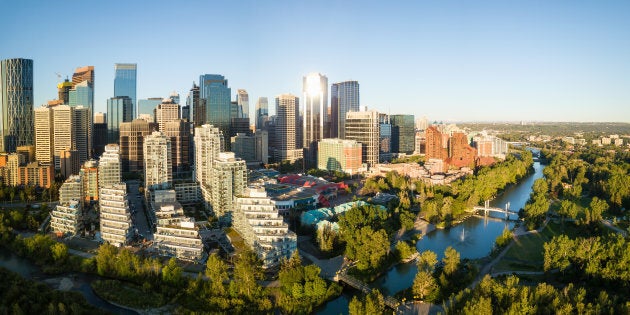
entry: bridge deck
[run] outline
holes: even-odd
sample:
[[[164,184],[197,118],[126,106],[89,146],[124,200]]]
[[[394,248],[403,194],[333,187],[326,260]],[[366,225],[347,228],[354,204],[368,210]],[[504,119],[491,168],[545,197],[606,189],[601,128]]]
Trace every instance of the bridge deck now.
[[[475,206],[477,207],[473,207],[474,211],[488,211],[504,213],[509,212],[507,213],[519,214],[517,213],[519,212],[508,209],[507,212],[505,209],[493,207],[487,207]]]
[[[371,292],[371,288],[365,283],[351,276],[344,272],[342,272],[336,276],[337,280],[346,283],[346,284],[367,294]],[[385,305],[394,310],[397,310],[401,303],[395,298],[391,296],[384,296],[384,301]]]

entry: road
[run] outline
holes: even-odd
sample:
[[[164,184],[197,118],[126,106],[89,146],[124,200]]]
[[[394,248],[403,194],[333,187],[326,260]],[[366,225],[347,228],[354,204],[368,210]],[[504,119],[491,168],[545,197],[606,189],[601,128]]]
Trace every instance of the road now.
[[[128,197],[131,213],[132,211],[132,221],[134,225],[138,230],[138,233],[142,234],[145,238],[149,241],[153,240],[153,232],[147,220],[147,215],[144,208],[143,203],[144,197],[140,194],[138,189],[141,183],[137,180],[132,180],[127,182],[128,190]]]

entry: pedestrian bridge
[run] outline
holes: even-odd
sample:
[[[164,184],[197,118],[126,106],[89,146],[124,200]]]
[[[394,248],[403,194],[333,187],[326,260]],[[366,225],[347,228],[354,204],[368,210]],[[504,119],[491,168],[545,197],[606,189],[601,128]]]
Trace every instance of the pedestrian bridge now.
[[[351,276],[346,273],[346,269],[344,268],[335,276],[334,280],[338,282],[342,282],[356,289],[361,291],[366,294],[371,293],[371,288],[365,283]],[[395,298],[391,296],[384,296],[384,302],[386,306],[396,311],[398,310],[399,306],[401,306],[401,302]]]

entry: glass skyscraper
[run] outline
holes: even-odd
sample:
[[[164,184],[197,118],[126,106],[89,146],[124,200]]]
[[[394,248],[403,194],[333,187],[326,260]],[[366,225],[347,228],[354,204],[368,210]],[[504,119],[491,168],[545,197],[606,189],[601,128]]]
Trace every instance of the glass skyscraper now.
[[[344,81],[346,82],[333,83],[331,87],[331,138],[345,138],[345,121],[347,112],[355,111],[359,111],[360,107],[359,92],[359,83],[356,81]]]
[[[0,152],[15,152],[18,146],[30,145],[34,144],[34,123],[33,100],[33,60],[29,59],[15,58],[0,61]]]
[[[303,78],[304,108],[302,112],[303,116],[303,135],[304,161],[307,167],[316,167],[317,151],[318,141],[325,138],[325,130],[324,126],[328,119],[328,81],[327,77],[319,73],[311,73]]]
[[[151,115],[151,122],[153,122],[155,118],[154,115],[154,111],[159,104],[163,102],[163,98],[157,97],[153,97],[151,98],[138,100],[137,110],[137,116],[134,118],[139,118],[141,114]]]
[[[121,122],[130,122],[133,120],[132,113],[132,106],[131,99],[127,96],[120,97],[115,97],[108,99],[107,104],[107,139],[108,143],[119,143],[120,127]]]
[[[205,122],[219,128],[224,138],[225,151],[229,151],[230,137],[231,105],[231,90],[228,86],[228,82],[224,76],[215,74],[205,74],[200,76],[200,98],[205,100],[206,117]]]
[[[268,101],[267,97],[259,97],[257,102],[256,105],[256,114],[255,112],[256,118],[256,129],[264,129],[265,127],[266,121],[267,123],[269,113],[268,112]]]
[[[114,96],[115,97],[126,96],[130,98],[132,108],[131,117],[136,118],[136,93],[137,71],[137,64],[117,63],[115,65]]]
[[[415,147],[415,126],[414,115],[404,115],[390,115],[390,120],[392,128],[392,152],[399,153],[409,154],[413,154]]]

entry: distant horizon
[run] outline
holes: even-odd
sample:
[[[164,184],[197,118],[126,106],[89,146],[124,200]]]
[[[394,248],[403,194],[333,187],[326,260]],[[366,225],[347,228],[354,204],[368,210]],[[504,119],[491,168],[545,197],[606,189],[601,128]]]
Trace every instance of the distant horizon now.
[[[106,100],[113,96],[114,63],[137,63],[137,99],[163,98],[176,90],[183,106],[188,91],[201,74],[212,73],[225,75],[234,99],[238,88],[247,90],[250,100],[250,117],[258,97],[268,97],[270,114],[274,113],[273,97],[287,92],[302,98],[302,77],[312,71],[327,75],[329,84],[350,80],[359,81],[361,105],[385,113],[425,116],[431,121],[455,121],[630,122],[630,1],[611,1],[594,3],[569,1],[512,3],[493,1],[478,3],[439,2],[435,3],[409,1],[391,4],[374,1],[273,2],[263,3],[249,0],[224,3],[207,3],[203,1],[186,1],[182,3],[136,1],[53,3],[10,2],[4,5],[0,18],[1,59],[25,58],[34,60],[34,108],[57,97],[58,72],[62,80],[80,66],[95,66],[95,112],[106,112]],[[73,27],[78,16],[87,19],[80,27]],[[46,16],[55,17],[56,25],[50,23]]]

